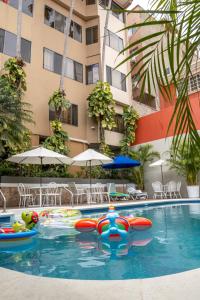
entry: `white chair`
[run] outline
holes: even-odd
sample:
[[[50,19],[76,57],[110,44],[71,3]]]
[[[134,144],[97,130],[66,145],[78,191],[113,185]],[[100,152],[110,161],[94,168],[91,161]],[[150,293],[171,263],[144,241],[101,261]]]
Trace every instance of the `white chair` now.
[[[77,202],[75,203],[79,204],[79,199],[81,204],[82,202],[83,204],[83,198],[84,196],[87,197],[87,192],[84,191],[84,189],[78,189],[75,183],[76,182],[73,182],[68,184],[69,189],[73,194],[73,203]]]
[[[50,182],[52,183],[49,183],[47,188],[45,192],[45,198],[44,196],[43,206],[48,205],[46,206],[53,205],[57,205],[57,199],[59,202],[60,207],[61,205],[61,196],[62,194],[61,189],[59,189],[57,184],[54,182]]]
[[[73,207],[74,204],[73,199],[73,195],[72,191],[70,191],[67,187],[63,187],[63,190],[69,194],[70,202],[70,203]]]
[[[152,187],[154,192],[153,198],[156,199],[157,199],[157,196],[161,198],[166,198],[166,194],[163,190],[163,186],[161,182],[157,181],[152,183]]]
[[[6,201],[7,203],[6,198],[3,192],[2,191],[1,189],[0,191],[0,198],[3,202],[3,212],[6,212]]]
[[[176,182],[172,181],[170,181],[167,185],[167,189],[165,191],[166,197],[169,196],[171,198],[175,198],[173,197],[177,198],[177,186]]]
[[[178,197],[182,198],[181,191],[181,182],[180,180],[177,184],[177,186],[176,193]]]
[[[105,200],[109,202],[110,204],[110,197],[108,191],[105,191],[104,186],[100,183],[98,183],[92,186],[91,197],[92,202],[96,203],[98,202],[103,203],[104,201]]]
[[[30,190],[30,187],[26,187],[24,184],[20,183],[19,185],[18,183],[18,190],[20,198],[19,203],[19,207],[24,206],[22,207],[29,206],[29,204],[35,205],[34,204],[34,200],[33,195]]]

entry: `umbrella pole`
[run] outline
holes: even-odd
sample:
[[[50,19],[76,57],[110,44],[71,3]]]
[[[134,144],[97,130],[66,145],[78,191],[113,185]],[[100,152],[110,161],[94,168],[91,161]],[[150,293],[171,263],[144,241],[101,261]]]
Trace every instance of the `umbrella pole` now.
[[[40,173],[40,208],[42,205],[42,176]],[[42,170],[43,161],[42,163],[42,157],[40,157],[41,163],[41,172]]]
[[[162,181],[162,185],[164,185],[164,178],[163,174],[162,163],[161,165],[161,171]]]
[[[90,194],[91,192],[92,185],[91,174],[91,159],[90,161],[89,169],[90,177]]]

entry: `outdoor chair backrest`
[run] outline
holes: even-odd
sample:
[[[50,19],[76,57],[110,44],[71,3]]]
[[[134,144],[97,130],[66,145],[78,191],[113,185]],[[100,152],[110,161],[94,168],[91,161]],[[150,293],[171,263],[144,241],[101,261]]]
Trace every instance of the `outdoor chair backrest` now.
[[[26,194],[26,190],[24,184],[20,183],[18,185],[18,191],[20,195],[21,196]]]
[[[177,182],[177,192],[180,192],[181,188],[181,181]]]
[[[3,210],[5,213],[6,209],[6,198],[3,192],[2,191],[1,189],[0,191],[0,198],[3,202]]]
[[[68,187],[71,191],[73,194],[77,194],[78,190],[77,192],[77,188],[75,182],[70,182],[68,185]]]
[[[163,187],[161,182],[157,181],[152,183],[152,187],[154,192],[163,192]]]
[[[115,183],[110,183],[107,185],[108,193],[116,193],[116,187]]]
[[[96,192],[99,193],[99,194],[104,192],[104,185],[100,183],[96,183],[95,188],[96,188]]]
[[[136,192],[136,188],[135,184],[131,183],[129,184],[127,184],[127,193],[131,194],[135,194]]]
[[[176,192],[177,190],[177,185],[175,181],[170,181],[168,184],[168,191],[171,192]]]
[[[58,194],[59,191],[58,188],[57,184],[54,182],[52,182],[48,184],[47,191],[48,194]]]

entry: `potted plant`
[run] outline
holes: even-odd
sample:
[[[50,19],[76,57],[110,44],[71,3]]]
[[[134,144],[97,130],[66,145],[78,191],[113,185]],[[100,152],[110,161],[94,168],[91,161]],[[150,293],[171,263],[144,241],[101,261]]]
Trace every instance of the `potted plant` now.
[[[191,198],[197,198],[199,197],[199,193],[198,176],[200,169],[200,157],[198,151],[198,150],[195,146],[188,143],[183,144],[180,144],[178,148],[175,149],[173,146],[170,151],[170,157],[172,157],[168,160],[169,162],[170,168],[175,170],[176,171],[178,175],[185,177],[187,183],[187,187],[188,197]]]

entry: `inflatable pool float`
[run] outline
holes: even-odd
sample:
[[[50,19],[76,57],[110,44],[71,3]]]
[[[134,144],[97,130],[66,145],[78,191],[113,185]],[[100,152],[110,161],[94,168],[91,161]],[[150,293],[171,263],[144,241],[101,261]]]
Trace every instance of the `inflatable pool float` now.
[[[73,209],[59,208],[61,209],[48,209],[40,212],[40,217],[53,218],[68,218],[79,217],[81,216],[81,212],[79,210]]]
[[[93,219],[82,219],[75,222],[74,226],[77,231],[82,232],[91,232],[95,230],[97,230],[97,231],[102,238],[107,239],[113,239],[111,240],[118,239],[123,239],[127,237],[129,230],[145,230],[151,227],[153,225],[152,224],[151,220],[145,218],[139,217],[125,217],[118,214],[113,206],[110,206],[108,214],[104,217],[102,217],[97,220]]]
[[[38,233],[34,228],[37,223],[38,223],[39,219],[39,217],[37,213],[33,211],[30,211],[26,212],[22,212],[22,216],[21,214],[22,219],[24,222],[24,224],[17,222],[13,223],[12,227],[4,228],[0,227],[0,242],[13,241],[11,242],[16,241],[28,239],[32,237]]]
[[[81,216],[81,212],[79,210],[62,208],[57,208],[59,209],[50,209],[40,212],[40,219],[39,230],[43,237],[49,239],[64,235],[73,235],[77,233],[74,229],[74,222],[78,220]]]
[[[25,239],[30,238],[37,234],[38,233],[37,231],[33,229],[34,230],[30,230],[25,232],[9,232],[8,234],[7,229],[9,230],[11,228],[6,228],[6,229],[5,233],[0,232],[0,242],[3,241],[9,240],[10,241]]]

